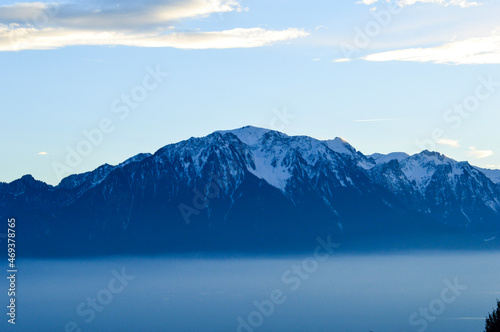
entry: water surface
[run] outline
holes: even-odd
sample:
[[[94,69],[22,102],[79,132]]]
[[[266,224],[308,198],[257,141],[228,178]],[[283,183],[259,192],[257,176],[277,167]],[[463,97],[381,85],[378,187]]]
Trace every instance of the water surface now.
[[[59,260],[18,260],[17,323],[14,330],[8,323],[4,312],[0,326],[2,331],[155,331],[187,331],[191,332],[224,331],[375,331],[445,331],[464,332],[483,331],[485,315],[493,309],[496,298],[500,298],[500,252],[428,252],[391,255],[360,255],[332,254],[325,262],[303,257],[249,258],[135,257]],[[5,278],[0,284],[6,295],[7,283]],[[87,301],[95,299],[94,307]]]

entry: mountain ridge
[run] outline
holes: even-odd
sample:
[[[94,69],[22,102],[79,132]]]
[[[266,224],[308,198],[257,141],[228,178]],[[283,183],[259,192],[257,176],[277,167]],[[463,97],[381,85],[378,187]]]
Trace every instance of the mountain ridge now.
[[[356,239],[383,236],[392,238],[423,233],[429,234],[457,232],[466,236],[485,233],[494,236],[500,231],[500,185],[468,162],[458,162],[439,153],[426,150],[411,156],[401,153],[364,155],[341,138],[324,141],[305,136],[291,136],[272,130],[247,126],[235,130],[217,131],[204,137],[194,138],[164,146],[153,154],[139,154],[116,166],[103,165],[89,172],[67,176],[56,186],[48,185],[29,176],[7,183],[0,184],[0,205],[3,217],[14,217],[30,221],[21,227],[32,243],[26,251],[32,253],[44,247],[52,255],[57,247],[71,251],[74,244],[93,247],[96,252],[125,252],[139,233],[151,241],[149,249],[154,251],[213,250],[287,250],[304,247],[319,234],[330,233],[342,238]]]
[[[77,173],[69,175],[64,178],[56,185],[46,184],[53,187],[63,186],[73,177],[94,172],[104,167],[108,167],[111,169],[125,165],[131,162],[140,161],[145,158],[154,155],[150,153],[139,153],[127,159],[121,163],[115,166],[106,163],[92,170],[87,171],[83,173]],[[350,154],[352,155],[357,153],[362,154],[344,139],[340,137],[335,137],[334,139],[324,140],[317,140],[326,143],[333,151],[344,154]],[[374,153],[370,155],[362,155],[372,160],[376,163],[370,166],[373,167],[380,163],[386,163],[394,159],[400,160],[413,156],[403,152],[391,152],[386,154],[378,153]],[[204,138],[217,133],[223,134],[232,133],[246,129],[260,130],[262,135],[268,132],[279,132],[272,130],[248,125],[243,127],[231,130],[219,130],[203,137],[194,137],[175,143],[169,144],[157,150],[157,152],[171,145],[174,145],[194,139]],[[486,175],[493,183],[500,183],[500,169],[489,169],[476,166],[472,166]],[[445,157],[454,162],[468,162],[466,161],[457,161],[442,154],[436,151],[423,150],[419,153],[415,153],[414,155],[423,153],[438,154]],[[9,182],[4,182],[0,181],[0,184],[8,184],[20,180],[22,177]],[[304,137],[313,138],[311,137],[302,135],[298,136],[289,136],[283,133],[279,133],[288,137]],[[32,176],[30,173],[23,176]],[[41,180],[36,180],[42,182],[46,183]],[[344,147],[340,145],[344,143]]]

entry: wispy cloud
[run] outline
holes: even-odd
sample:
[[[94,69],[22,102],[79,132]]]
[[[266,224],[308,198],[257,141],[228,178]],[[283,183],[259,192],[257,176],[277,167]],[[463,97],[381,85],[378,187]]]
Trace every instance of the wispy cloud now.
[[[476,1],[460,0],[400,0],[396,1],[392,1],[403,7],[413,5],[419,3],[435,4],[447,7],[450,6],[456,6],[464,8],[473,7],[481,5],[481,3]],[[382,0],[362,0],[357,2],[359,4],[372,5]],[[390,2],[390,0],[386,0],[385,2]]]
[[[474,38],[470,38],[463,40],[451,42],[436,47],[403,49],[373,54],[364,57],[363,60],[374,61],[401,61],[428,62],[444,64],[500,64],[500,31],[489,36]]]
[[[247,48],[264,46],[301,37],[308,36],[304,31],[292,28],[280,31],[267,30],[260,28],[243,29],[239,28],[228,30],[212,32],[176,32],[158,35],[153,33],[130,33],[103,31],[102,32],[64,29],[45,29],[39,30],[27,28],[11,29],[4,29],[0,28],[0,51],[8,51],[34,49],[53,49],[67,46],[86,45],[102,45],[148,47],[168,47],[184,49],[212,49]],[[12,44],[11,39],[15,39],[16,43]]]
[[[48,155],[48,153],[43,151],[41,152],[39,152],[38,155]]]
[[[401,0],[397,2],[402,6],[406,6],[411,5],[418,3],[426,3],[437,4],[443,6],[456,6],[464,8],[473,7],[481,5],[481,3],[475,1],[461,0]]]
[[[340,58],[332,60],[332,61],[336,63],[349,62],[353,60],[349,58],[348,58]]]
[[[494,154],[493,151],[489,150],[477,150],[476,147],[469,147],[468,155],[473,158],[480,159],[492,156]]]
[[[358,1],[357,4],[360,4],[371,5],[379,1],[377,0],[360,0],[362,1]]]
[[[438,144],[445,145],[456,148],[460,147],[459,141],[457,140],[452,139],[448,139],[442,138],[437,141]]]
[[[143,47],[169,47],[185,49],[214,49],[259,47],[307,36],[309,34],[302,29],[292,28],[281,30],[269,30],[261,28],[237,28],[220,31],[184,31],[176,29],[178,24],[182,20],[206,17],[214,13],[241,12],[245,10],[237,0],[147,0],[139,2],[123,1],[119,3],[108,1],[88,1],[53,4],[34,2],[0,6],[0,51],[11,51],[33,49],[51,49],[76,45],[117,45]]]

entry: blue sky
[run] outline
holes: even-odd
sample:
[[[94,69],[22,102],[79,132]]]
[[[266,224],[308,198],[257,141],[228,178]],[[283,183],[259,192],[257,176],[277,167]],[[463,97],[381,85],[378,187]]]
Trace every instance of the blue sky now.
[[[290,135],[308,135],[322,140],[341,136],[363,153],[402,151],[414,153],[426,148],[439,151],[450,157],[483,167],[500,168],[500,24],[497,17],[499,1],[433,0],[366,0],[362,1],[284,0],[217,0],[69,1],[61,2],[5,2],[0,7],[0,111],[2,151],[0,181],[9,182],[26,174],[55,185],[64,176],[91,170],[104,163],[116,164],[139,152],[153,152],[162,146],[195,136],[204,136],[216,130],[252,125],[280,130]],[[71,159],[73,150],[81,157]]]

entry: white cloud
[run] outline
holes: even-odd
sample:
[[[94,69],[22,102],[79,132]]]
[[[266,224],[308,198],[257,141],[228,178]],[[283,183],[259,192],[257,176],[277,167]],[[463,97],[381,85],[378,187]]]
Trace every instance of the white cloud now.
[[[51,49],[76,45],[118,45],[142,47],[169,47],[185,49],[215,49],[259,47],[310,35],[302,29],[268,30],[261,28],[237,28],[220,31],[181,31],[176,29],[177,21],[205,17],[213,13],[240,12],[244,10],[237,0],[187,0],[183,1],[169,0],[122,1],[118,3],[109,1],[88,1],[71,2],[59,4],[27,3],[0,6],[0,51],[10,51],[34,49]]]
[[[379,1],[377,0],[360,0],[362,1],[358,1],[357,4],[360,4],[371,5]]]
[[[444,6],[458,6],[464,8],[472,7],[481,5],[481,3],[475,1],[459,0],[401,0],[397,2],[399,5],[404,6],[414,5],[416,3],[427,3],[436,4]]]
[[[447,7],[450,6],[456,6],[464,8],[479,6],[483,4],[475,1],[461,0],[399,0],[394,2],[403,7],[413,5],[417,3],[421,3],[436,4]],[[357,4],[373,5],[375,3],[379,2],[379,0],[362,0],[357,2]],[[390,0],[386,0],[386,2],[390,2]]]
[[[353,60],[349,58],[340,58],[332,60],[333,62],[338,63],[345,62],[349,62]]]
[[[39,152],[38,155],[47,155],[48,153],[43,151],[41,152]]]
[[[459,141],[457,140],[452,139],[448,139],[442,138],[437,141],[438,144],[450,146],[456,148],[460,147]]]
[[[500,165],[488,164],[485,166],[485,168],[490,169],[499,169],[500,171]]]
[[[496,32],[489,36],[476,38],[471,38],[463,40],[451,42],[436,47],[404,49],[372,54],[362,58],[369,61],[402,61],[425,62],[430,62],[444,64],[500,64],[500,33]]]
[[[0,27],[0,51],[9,51],[33,49],[51,49],[79,45],[102,45],[146,47],[168,47],[184,49],[212,49],[247,48],[265,46],[281,41],[285,41],[309,35],[302,30],[290,28],[286,30],[276,31],[259,28],[244,29],[240,28],[230,30],[207,32],[176,32],[164,34],[144,33],[128,33],[113,31],[104,31],[61,29],[54,29],[50,28],[39,30],[31,28],[5,29]]]
[[[129,0],[117,2],[108,0],[103,1],[89,0],[77,1],[72,2],[50,3],[42,3],[34,2],[0,6],[0,22],[7,24],[29,24],[35,26],[60,26],[87,29],[122,29],[141,28],[155,26],[164,26],[169,23],[188,18],[204,17],[211,14],[238,11],[242,11],[241,5],[235,0],[151,0],[133,1]]]
[[[477,150],[476,147],[469,147],[469,151],[467,152],[469,156],[478,159],[480,159],[492,156],[494,154],[493,151],[489,150]]]

